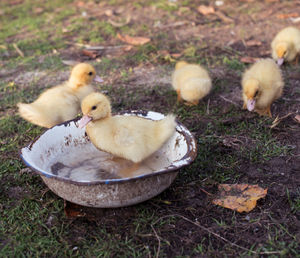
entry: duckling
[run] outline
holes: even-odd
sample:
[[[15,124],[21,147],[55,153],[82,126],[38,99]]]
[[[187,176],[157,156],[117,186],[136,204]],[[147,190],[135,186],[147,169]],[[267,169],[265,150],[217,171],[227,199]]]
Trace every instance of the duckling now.
[[[19,103],[17,104],[21,117],[30,122],[39,126],[49,128],[55,125],[74,118],[76,117],[80,110],[80,103],[83,98],[95,90],[90,84],[94,80],[98,82],[103,82],[103,80],[97,75],[93,66],[86,63],[79,63],[72,70],[69,80],[62,84],[49,89],[44,92],[33,102],[29,104]]]
[[[187,101],[186,105],[197,105],[199,102],[199,100],[206,96],[210,92],[212,85],[212,83],[208,73],[204,68],[199,65],[195,64],[189,64],[184,61],[180,61],[175,65],[175,70],[172,75],[172,87],[176,90],[177,94],[177,100],[179,101],[183,100]]]
[[[123,158],[131,161],[135,163],[139,163],[148,157],[156,151],[174,134],[176,124],[174,115],[168,115],[163,119],[158,121],[154,121],[140,117],[134,116],[111,115],[111,105],[109,100],[104,94],[94,92],[84,98],[81,105],[83,116],[79,123],[79,127],[82,128],[86,125],[86,131],[92,143],[99,149],[109,153],[119,158]]]
[[[288,62],[292,61],[296,58],[300,51],[300,30],[294,27],[287,27],[278,32],[278,33],[273,40],[271,44],[272,51],[272,55],[273,59],[277,60],[277,65],[281,65],[285,62],[283,61],[288,61]]]
[[[272,59],[270,58],[260,60],[254,64],[247,70],[244,73],[242,79],[242,94],[244,102],[243,109],[247,109],[251,111],[255,110],[258,114],[263,115],[267,115],[272,118],[271,110],[271,106],[272,102],[279,98],[282,94],[284,84],[280,69]]]

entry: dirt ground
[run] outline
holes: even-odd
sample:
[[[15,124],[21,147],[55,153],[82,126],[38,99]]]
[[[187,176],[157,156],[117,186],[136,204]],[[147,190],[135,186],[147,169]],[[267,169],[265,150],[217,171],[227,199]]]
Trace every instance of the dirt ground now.
[[[120,27],[113,25],[115,32],[151,38],[150,43],[140,47],[133,47],[129,50],[108,48],[123,44],[115,35],[103,33],[101,43],[88,41],[89,34],[83,36],[80,42],[76,41],[74,34],[66,32],[63,36],[66,46],[38,55],[32,54],[30,49],[23,51],[36,56],[34,64],[10,62],[19,55],[12,47],[7,53],[0,52],[2,58],[0,75],[2,91],[0,91],[2,128],[1,140],[3,165],[0,179],[0,213],[5,222],[0,223],[0,254],[10,255],[17,249],[28,254],[51,255],[51,247],[73,256],[152,257],[300,257],[300,128],[296,116],[300,111],[300,73],[299,64],[285,64],[282,68],[285,84],[283,96],[272,105],[272,119],[241,110],[242,103],[240,86],[241,74],[256,59],[270,57],[270,43],[277,32],[286,26],[292,25],[300,29],[300,24],[292,21],[300,15],[300,1],[260,1],[222,1],[222,6],[216,6],[214,1],[145,1],[73,2],[76,12],[72,16],[87,14],[91,22],[101,20],[125,23],[130,18],[130,23]],[[198,155],[193,164],[181,170],[171,187],[158,196],[139,205],[115,209],[91,209],[65,203],[45,186],[39,176],[32,174],[21,162],[16,149],[2,147],[17,142],[14,146],[23,147],[42,131],[33,126],[24,126],[25,122],[17,116],[15,104],[19,101],[32,101],[44,88],[66,80],[69,76],[65,62],[92,62],[105,80],[102,88],[111,98],[114,112],[129,109],[153,110],[164,113],[174,112],[180,121],[192,131],[198,144]],[[201,101],[197,107],[189,107],[176,103],[176,95],[171,88],[171,74],[177,59],[201,64],[208,68],[214,85],[211,93]],[[257,184],[269,190],[265,199],[259,200],[255,209],[249,213],[240,213],[211,204],[219,183],[242,183]],[[56,244],[46,247],[39,243],[35,244],[36,249],[16,247],[30,231],[14,232],[16,225],[9,219],[18,216],[17,209],[25,211],[32,209],[30,202],[38,203],[36,209],[42,224],[33,229],[47,228],[46,233],[35,233],[37,237],[51,233],[53,240],[62,225],[64,232]],[[30,31],[7,37],[3,45],[9,45],[30,36]],[[203,16],[197,11],[198,5],[214,5],[215,13]],[[82,51],[84,45],[105,45],[105,50],[87,52]],[[12,81],[18,87],[12,98],[7,97],[6,85]],[[61,64],[52,63],[44,69],[42,65],[49,56],[56,56]],[[73,21],[68,18],[60,22],[67,31]],[[64,213],[63,204],[66,211],[81,215],[75,218],[68,218]],[[277,116],[279,123],[274,128],[272,123]],[[17,137],[27,133],[31,135]]]

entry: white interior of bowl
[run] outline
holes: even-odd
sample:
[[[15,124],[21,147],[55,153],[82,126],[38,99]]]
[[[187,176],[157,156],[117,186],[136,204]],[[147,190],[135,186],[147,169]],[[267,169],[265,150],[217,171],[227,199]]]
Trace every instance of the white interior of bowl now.
[[[57,177],[78,182],[92,182],[106,180],[120,180],[119,170],[132,166],[129,161],[121,159],[116,159],[111,155],[96,149],[85,134],[85,129],[79,129],[74,122],[70,123],[56,126],[48,130],[42,135],[30,146],[23,148],[21,152],[23,158],[26,164],[48,177]],[[188,143],[181,132],[184,130],[191,134],[183,127],[178,124],[176,133],[165,143],[163,147],[144,161],[138,169],[134,171],[131,177],[139,177],[146,174],[159,172],[167,169],[171,167],[181,167],[189,162],[182,159],[188,151]],[[138,115],[147,118],[157,120],[164,118],[164,115],[156,112],[148,112],[147,115]],[[129,113],[125,115],[134,115]]]

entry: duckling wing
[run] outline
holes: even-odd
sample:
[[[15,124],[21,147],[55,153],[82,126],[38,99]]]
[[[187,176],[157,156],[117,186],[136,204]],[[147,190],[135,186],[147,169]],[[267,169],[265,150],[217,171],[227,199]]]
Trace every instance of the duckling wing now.
[[[123,126],[117,129],[116,130],[114,136],[115,143],[120,146],[127,147],[135,143],[135,138],[132,129],[129,128],[124,125]]]

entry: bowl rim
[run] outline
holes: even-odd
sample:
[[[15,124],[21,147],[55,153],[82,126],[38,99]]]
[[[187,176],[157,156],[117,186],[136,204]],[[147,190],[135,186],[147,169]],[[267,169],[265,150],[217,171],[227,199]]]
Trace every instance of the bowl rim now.
[[[19,150],[19,154],[24,164],[30,168],[34,172],[40,175],[48,178],[52,178],[57,180],[81,186],[88,186],[102,184],[109,184],[124,183],[144,179],[149,177],[156,176],[173,172],[190,164],[194,161],[197,155],[197,144],[195,138],[189,130],[181,123],[176,119],[177,124],[175,128],[177,132],[183,136],[186,141],[187,147],[187,151],[181,159],[175,162],[185,162],[176,166],[172,164],[166,168],[157,171],[153,173],[136,176],[131,178],[109,179],[105,179],[89,182],[82,182],[60,177],[56,175],[50,175],[47,173],[37,169],[26,160],[23,156],[22,151],[26,148],[30,150],[33,146],[43,134],[57,126],[69,126],[70,123],[78,121],[82,117],[77,117],[77,118],[63,122],[52,127],[46,129],[26,146]],[[121,111],[114,115],[123,115],[127,114],[145,117],[146,119],[155,120],[147,117],[149,112],[165,116],[165,115],[159,112],[154,111],[132,110]]]

